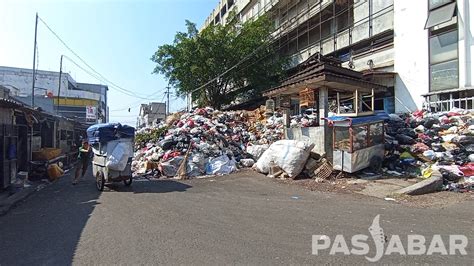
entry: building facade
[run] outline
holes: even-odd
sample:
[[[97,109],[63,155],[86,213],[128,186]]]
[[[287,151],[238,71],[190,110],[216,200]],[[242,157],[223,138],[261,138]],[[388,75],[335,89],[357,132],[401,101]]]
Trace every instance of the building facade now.
[[[448,110],[455,107],[466,108],[473,108],[472,85],[473,70],[471,66],[472,58],[472,46],[470,13],[474,9],[468,0],[422,0],[418,1],[400,0],[222,0],[205,21],[203,28],[211,24],[225,24],[231,10],[236,13],[242,22],[254,19],[263,14],[270,16],[275,24],[274,43],[281,55],[290,57],[293,68],[317,53],[337,58],[342,62],[344,67],[363,72],[367,80],[389,87],[387,92],[376,95],[375,102],[376,108],[392,112],[403,112],[428,107],[434,110]],[[297,107],[298,98],[292,100]]]
[[[154,102],[152,102],[148,104],[142,104],[140,108],[140,111],[139,116],[137,120],[137,126],[138,128],[147,127],[151,127],[155,126],[161,121],[165,120],[166,118],[166,103]]]
[[[107,94],[108,88],[106,85],[82,83],[77,82],[67,73],[62,73],[60,83],[59,78],[59,72],[37,70],[33,97],[32,94],[32,86],[33,72],[31,69],[27,69],[8,67],[0,67],[0,84],[8,88],[12,97],[28,105],[32,105],[32,97],[34,98],[34,107],[40,107],[45,111],[73,119],[82,123],[89,124],[104,123],[108,121],[108,115]]]

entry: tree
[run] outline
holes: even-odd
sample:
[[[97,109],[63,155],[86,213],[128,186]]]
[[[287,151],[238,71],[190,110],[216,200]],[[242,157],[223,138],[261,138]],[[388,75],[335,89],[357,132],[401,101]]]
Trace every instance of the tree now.
[[[163,74],[176,89],[177,95],[183,97],[192,92],[193,101],[197,102],[200,106],[208,105],[218,109],[238,98],[243,99],[250,99],[260,94],[262,90],[267,89],[277,84],[283,74],[287,60],[279,57],[272,43],[271,35],[273,28],[271,21],[267,16],[262,16],[255,20],[239,25],[238,19],[231,13],[227,25],[209,25],[199,33],[195,24],[186,20],[187,32],[177,32],[173,43],[160,46],[151,59],[157,65],[152,73]],[[196,88],[209,83],[201,89],[196,91]]]

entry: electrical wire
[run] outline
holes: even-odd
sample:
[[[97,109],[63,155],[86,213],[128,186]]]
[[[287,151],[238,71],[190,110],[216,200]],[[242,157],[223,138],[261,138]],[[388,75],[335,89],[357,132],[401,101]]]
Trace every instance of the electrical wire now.
[[[275,32],[279,31],[279,37],[273,39],[273,41],[263,43],[262,45],[258,47],[250,54],[231,67],[215,77],[204,84],[195,89],[190,92],[191,94],[205,87],[213,82],[217,80],[244,62],[250,59],[260,49],[267,46],[273,44],[277,40],[278,40],[282,37],[282,33],[288,28],[292,26],[296,23],[299,23],[299,19],[309,13],[314,9],[321,4],[315,4],[311,7],[306,10],[306,11],[299,14],[294,18],[292,18],[293,22],[286,24],[282,24],[286,27],[282,31],[282,25],[273,31]],[[303,34],[317,27],[324,23],[333,19],[333,17],[332,17],[320,22],[309,29],[303,32]],[[298,34],[297,36],[284,42],[285,45],[294,40],[298,38]],[[382,9],[371,15],[372,16],[385,10],[389,8],[390,6]],[[340,15],[346,11],[345,9],[334,15],[335,18]],[[347,6],[357,7],[355,3]],[[280,44],[278,50],[284,45]],[[255,64],[257,62],[252,62],[251,65]],[[362,5],[359,2],[357,6]]]
[[[137,105],[134,105],[137,103],[142,101],[140,100],[139,100],[135,102],[130,104],[129,106],[117,109],[111,110],[108,112],[114,112],[123,111],[129,109],[133,109],[137,107],[140,107],[141,105],[141,103]],[[149,98],[149,97],[153,96],[161,92],[163,91],[158,91],[148,96],[147,100],[154,100]],[[164,100],[160,101],[163,102],[163,101]]]
[[[107,84],[107,82],[105,81],[100,77],[88,70],[83,67],[69,57],[65,55],[62,56],[72,63],[77,67],[84,71],[86,73],[93,77],[99,81],[104,84]],[[126,92],[120,91],[120,90],[118,91],[128,96],[134,97],[143,100],[149,99],[146,97],[137,96],[137,95]],[[110,88],[114,88],[114,86],[111,86],[109,85]]]
[[[101,77],[105,83],[109,84],[109,87],[114,88],[118,91],[119,91],[129,96],[135,97],[138,98],[146,99],[146,97],[141,97],[136,94],[137,93],[132,91],[124,88],[115,84],[115,83],[109,80],[97,71],[92,67],[73,50],[69,47],[55,31],[40,17],[38,17],[39,19],[46,27],[62,44],[86,66],[99,77]],[[82,67],[80,68],[84,70]]]

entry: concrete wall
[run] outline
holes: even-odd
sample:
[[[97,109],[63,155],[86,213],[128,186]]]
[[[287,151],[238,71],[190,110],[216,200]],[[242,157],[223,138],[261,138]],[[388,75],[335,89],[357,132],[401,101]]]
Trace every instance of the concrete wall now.
[[[11,125],[13,120],[12,119],[13,113],[13,109],[0,107],[0,125],[6,124],[7,125]]]
[[[285,139],[304,141],[308,141],[315,145],[312,151],[321,155],[326,154],[326,150],[332,147],[329,147],[330,143],[325,141],[325,133],[324,126],[320,126],[316,127],[296,128],[287,128],[285,131]]]
[[[395,33],[394,42],[395,51],[394,58],[394,71],[397,72],[395,83],[395,112],[405,112],[408,110],[415,110],[422,107],[423,99],[420,95],[429,92],[429,68],[428,45],[428,31],[424,27],[427,17],[427,1],[395,0],[394,5],[394,29]]]

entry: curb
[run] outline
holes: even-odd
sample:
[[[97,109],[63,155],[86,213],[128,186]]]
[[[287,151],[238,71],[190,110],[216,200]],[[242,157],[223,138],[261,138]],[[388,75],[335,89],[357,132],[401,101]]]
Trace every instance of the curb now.
[[[0,217],[3,216],[8,213],[9,210],[16,206],[22,201],[26,200],[29,197],[35,192],[39,191],[49,186],[58,182],[62,179],[70,174],[71,170],[72,169],[67,169],[64,174],[64,175],[57,179],[51,182],[43,183],[30,186],[31,187],[24,188],[18,192],[12,195],[3,201],[4,202],[0,201]]]
[[[0,216],[7,214],[9,210],[18,204],[19,202],[24,200],[30,196],[35,192],[37,187],[35,186],[36,187],[32,187],[24,188],[20,191],[7,198],[4,202],[0,202]]]

